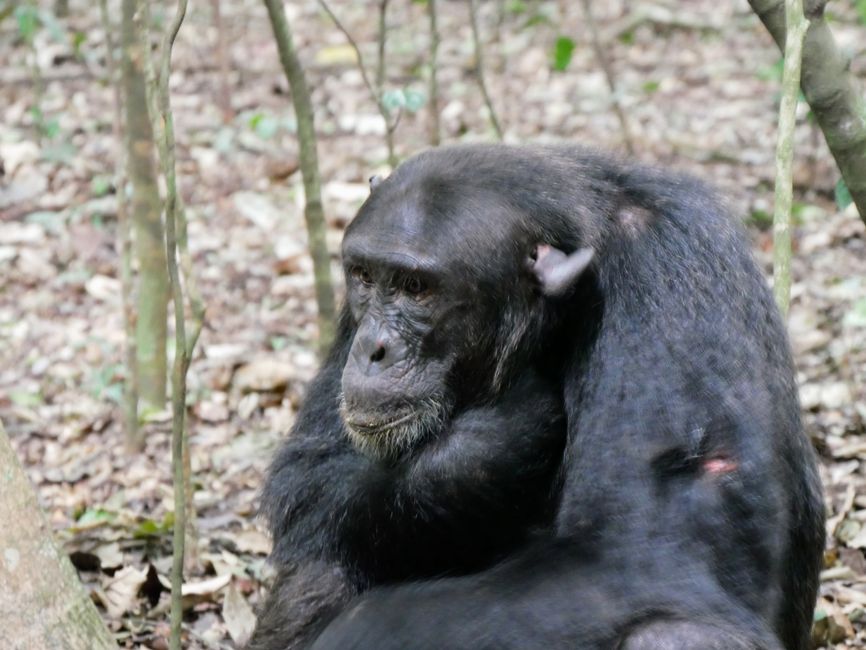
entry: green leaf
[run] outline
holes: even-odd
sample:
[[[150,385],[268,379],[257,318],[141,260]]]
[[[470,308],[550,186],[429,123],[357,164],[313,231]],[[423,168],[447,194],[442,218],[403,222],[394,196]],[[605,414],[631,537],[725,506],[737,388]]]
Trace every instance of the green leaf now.
[[[647,94],[653,94],[658,90],[660,86],[660,82],[652,80],[644,83],[642,86],[643,91]]]
[[[255,132],[257,136],[263,139],[272,139],[279,129],[279,123],[277,119],[269,115],[261,113],[256,113],[250,118],[248,123],[251,129]]]
[[[420,91],[408,89],[404,91],[405,101],[405,107],[408,112],[414,113],[421,109],[426,102],[426,95]]]
[[[79,59],[82,58],[82,46],[87,42],[87,36],[85,32],[76,30],[73,34],[72,39],[72,44],[73,50],[75,57]]]
[[[844,211],[853,201],[852,197],[848,188],[843,179],[840,178],[835,187],[834,194],[836,203],[840,211]]]
[[[552,20],[548,14],[542,11],[537,11],[530,17],[526,21],[524,25],[525,28],[534,27],[534,26],[551,24]]]
[[[393,111],[406,105],[406,97],[404,92],[401,88],[384,92],[382,96],[382,103],[388,111]]]
[[[167,534],[172,530],[174,520],[174,516],[171,512],[166,514],[162,522],[156,522],[152,520],[145,520],[139,525],[133,533],[133,537],[138,538],[143,538]]]
[[[810,206],[801,202],[793,201],[791,208],[791,214],[792,224],[800,226],[804,224],[804,213],[808,210]]]
[[[571,61],[573,52],[575,48],[575,44],[573,40],[568,37],[561,36],[556,39],[554,50],[554,70],[560,72],[565,71]]]
[[[780,59],[771,66],[765,66],[759,69],[757,73],[758,78],[765,81],[774,81],[781,82],[783,76],[784,64],[784,59]]]
[[[82,526],[102,522],[108,522],[115,519],[115,514],[106,510],[99,508],[85,510],[76,521],[77,526]]]
[[[60,130],[59,122],[57,118],[52,118],[52,119],[45,121],[41,124],[41,130],[44,136],[49,139],[53,139],[59,134]]]
[[[764,231],[768,230],[772,227],[773,219],[773,215],[764,210],[760,209],[754,209],[746,220],[747,225],[757,228],[759,230]]]
[[[506,7],[506,11],[513,14],[521,14],[526,12],[528,8],[526,3],[522,0],[511,0]]]
[[[34,407],[42,405],[44,401],[42,397],[38,392],[34,393],[22,390],[13,390],[9,392],[9,397],[13,404],[23,407]]]
[[[111,188],[111,180],[108,176],[100,175],[92,178],[91,183],[91,193],[96,197],[101,197],[107,195]]]
[[[259,122],[264,118],[264,114],[260,113],[255,113],[249,118],[248,123],[249,128],[255,130]]]
[[[24,40],[31,41],[38,25],[38,10],[30,4],[17,6],[14,13],[17,23],[19,33]]]
[[[866,0],[855,0],[855,6],[860,22],[866,25]]]

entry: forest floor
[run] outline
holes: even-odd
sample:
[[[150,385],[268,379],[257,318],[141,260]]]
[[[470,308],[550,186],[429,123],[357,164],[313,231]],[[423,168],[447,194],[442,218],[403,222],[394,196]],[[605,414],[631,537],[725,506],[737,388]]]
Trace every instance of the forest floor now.
[[[0,22],[0,414],[55,529],[123,647],[166,648],[171,498],[168,415],[156,414],[145,424],[146,446],[140,454],[125,450],[119,404],[123,332],[116,251],[116,204],[111,182],[117,150],[111,127],[112,89],[106,81],[104,36],[95,3],[72,2],[72,16],[35,33],[35,59],[42,82],[43,136],[29,111],[36,102],[33,58],[12,17]],[[215,63],[216,34],[207,2],[193,3],[177,44],[171,89],[178,137],[180,185],[190,216],[190,244],[208,315],[190,372],[190,436],[199,540],[198,564],[188,576],[188,631],[190,648],[231,648],[248,633],[268,570],[269,539],[256,515],[257,494],[276,445],[291,425],[306,384],[315,372],[315,313],[311,264],[306,249],[293,114],[264,7],[254,0],[222,0],[233,115],[225,117],[217,106],[221,78]],[[760,263],[768,270],[780,60],[778,51],[745,2],[655,0],[649,3],[617,1],[593,4],[639,160],[684,170],[718,186],[734,212],[747,221]],[[822,137],[802,104],[796,133],[794,279],[790,327],[807,430],[820,454],[828,514],[828,547],[815,635],[817,644],[838,648],[866,647],[866,236],[853,206],[840,210],[833,198],[838,175]],[[563,140],[623,152],[621,132],[578,2],[481,2],[488,85],[508,142]],[[387,170],[382,124],[343,36],[311,0],[291,3],[289,15],[313,91],[334,272],[342,230],[368,192],[367,178]],[[444,141],[494,139],[477,86],[466,2],[439,2],[442,40],[439,67]],[[388,88],[425,91],[427,34],[424,4],[406,1],[391,3]],[[375,4],[333,0],[331,5],[362,48],[368,64],[375,60]],[[866,76],[865,26],[843,8],[831,25],[856,74]],[[395,134],[400,158],[427,146],[427,106],[403,116]],[[553,71],[554,43],[565,35],[577,43],[566,71]]]

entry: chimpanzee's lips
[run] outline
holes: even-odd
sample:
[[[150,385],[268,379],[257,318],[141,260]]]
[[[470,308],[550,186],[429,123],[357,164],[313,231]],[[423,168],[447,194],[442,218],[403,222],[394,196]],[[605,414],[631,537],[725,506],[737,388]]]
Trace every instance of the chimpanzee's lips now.
[[[380,434],[386,432],[410,421],[418,415],[414,410],[392,416],[388,419],[382,419],[379,415],[351,413],[345,414],[344,419],[347,426],[357,433],[364,435],[371,435]]]

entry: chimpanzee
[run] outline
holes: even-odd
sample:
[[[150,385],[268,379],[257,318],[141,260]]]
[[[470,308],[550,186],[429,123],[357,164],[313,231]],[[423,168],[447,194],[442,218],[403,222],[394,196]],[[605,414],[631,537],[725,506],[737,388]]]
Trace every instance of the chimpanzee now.
[[[801,430],[796,389],[784,327],[741,234],[712,194],[691,178],[634,166],[568,146],[469,145],[431,150],[409,160],[375,188],[347,230],[342,251],[349,293],[334,348],[311,387],[296,424],[272,465],[262,500],[275,540],[273,558],[279,572],[250,647],[267,650],[295,647],[386,649],[480,648],[663,649],[806,649],[823,545],[823,510],[813,453]]]

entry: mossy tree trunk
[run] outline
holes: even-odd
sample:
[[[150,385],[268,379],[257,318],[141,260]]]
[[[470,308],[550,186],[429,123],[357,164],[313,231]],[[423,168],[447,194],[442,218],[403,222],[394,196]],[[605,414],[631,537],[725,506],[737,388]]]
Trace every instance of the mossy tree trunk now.
[[[805,18],[810,22],[803,46],[800,87],[826,139],[861,218],[866,222],[866,103],[855,79],[848,69],[848,62],[838,47],[824,15],[827,0],[805,0],[804,5]],[[785,0],[749,0],[749,4],[768,30],[781,50],[785,50],[786,36]]]
[[[147,110],[141,43],[134,18],[138,5],[137,0],[122,0],[122,82],[124,98],[125,138],[129,179],[132,186],[131,205],[130,211],[138,270],[138,290],[136,300],[136,372],[138,392],[142,408],[161,409],[165,407],[167,374],[166,351],[168,286],[167,267],[161,212],[161,205],[154,164],[154,138]]]
[[[65,650],[98,650],[117,647],[93,604],[79,582],[77,574],[69,559],[56,545],[49,524],[40,510],[36,496],[11,446],[5,431],[0,422],[0,522],[7,524],[0,527],[0,648],[61,648]]]
[[[776,164],[774,218],[774,251],[773,260],[774,292],[777,303],[783,315],[787,316],[790,299],[791,278],[790,273],[791,253],[791,217],[793,185],[792,176],[794,145],[794,132],[801,74],[803,41],[809,24],[804,17],[802,0],[786,0],[786,39],[784,68],[778,127]]]

